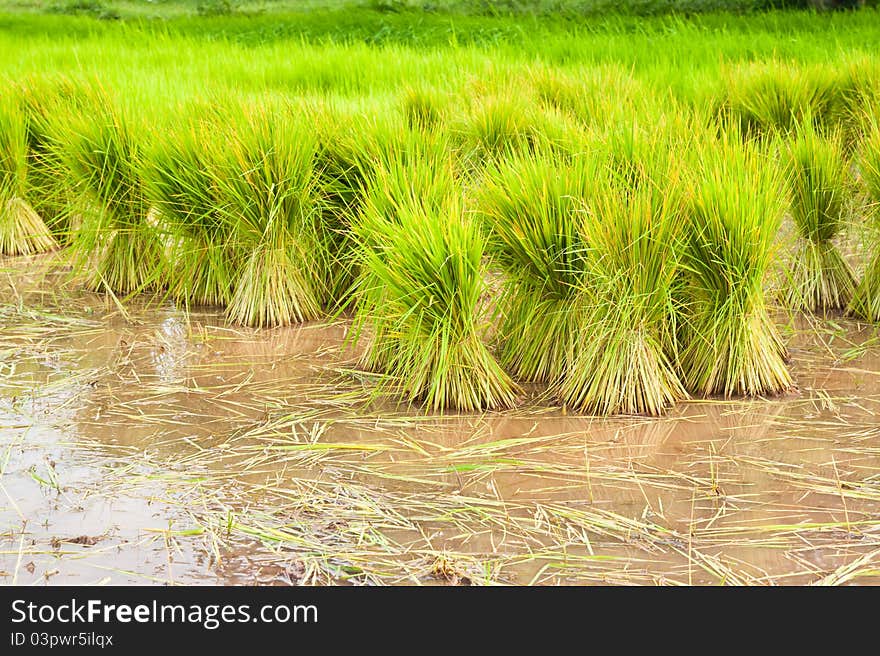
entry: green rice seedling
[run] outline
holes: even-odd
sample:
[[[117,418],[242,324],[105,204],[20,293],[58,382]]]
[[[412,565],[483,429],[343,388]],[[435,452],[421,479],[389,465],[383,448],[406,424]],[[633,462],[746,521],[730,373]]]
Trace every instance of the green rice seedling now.
[[[23,116],[13,102],[6,97],[0,97],[0,254],[13,255],[41,253],[55,248],[58,244],[44,222],[27,201],[27,159],[28,149],[26,125]]]
[[[447,110],[447,100],[439,91],[423,86],[418,87],[409,87],[404,91],[403,102],[403,112],[410,129],[425,130],[433,130],[444,123]]]
[[[283,108],[257,105],[230,112],[225,140],[217,140],[213,154],[216,201],[222,218],[229,226],[233,247],[242,253],[242,259],[227,310],[227,318],[234,323],[255,326],[280,326],[321,317],[328,290],[330,259],[320,225],[321,216],[315,169],[317,140],[313,130],[298,116]]]
[[[737,68],[727,75],[725,98],[722,109],[739,127],[746,136],[762,135],[774,132],[788,133],[794,130],[808,118],[819,128],[832,128],[844,119],[846,104],[846,81],[839,71],[827,66],[807,66],[778,62],[758,62]]]
[[[501,362],[517,379],[540,382],[556,382],[567,372],[572,357],[573,337],[582,318],[575,303],[585,270],[585,246],[578,226],[583,206],[591,201],[599,182],[599,157],[589,151],[567,157],[546,149],[534,154],[514,153],[488,169],[480,186],[478,208],[488,227],[495,261],[504,274],[498,308],[501,319],[496,338]]]
[[[371,103],[365,107],[330,108],[325,102],[316,107],[309,108],[311,119],[317,127],[318,145],[315,164],[321,208],[321,224],[333,262],[329,298],[332,305],[344,307],[357,274],[352,225],[359,211],[365,194],[377,169],[412,133],[387,105]]]
[[[368,204],[360,220],[362,272],[357,293],[356,317],[359,335],[367,328],[370,338],[365,361],[385,374],[384,386],[412,402],[421,402],[430,411],[449,409],[470,411],[511,406],[517,389],[484,343],[490,324],[482,299],[487,290],[484,246],[485,238],[477,221],[465,215],[461,198],[454,192],[439,202],[402,202],[393,204]]]
[[[766,306],[763,283],[774,253],[774,241],[780,225],[784,203],[784,182],[778,169],[753,143],[745,142],[734,128],[702,146],[688,195],[688,232],[683,261],[687,274],[687,307],[683,317],[682,375],[688,390],[694,394],[757,395],[782,392],[790,386],[791,378],[785,364],[786,350]]]
[[[381,281],[373,276],[371,268],[364,266],[365,254],[380,251],[386,227],[399,225],[399,217],[411,211],[407,208],[416,207],[421,214],[429,216],[442,215],[443,207],[448,198],[460,192],[460,181],[454,170],[447,139],[441,133],[424,133],[408,129],[396,134],[385,134],[388,139],[370,149],[373,156],[360,159],[361,178],[364,182],[358,214],[352,226],[352,233],[355,246],[354,269],[357,273],[354,298],[356,308],[362,305],[363,293],[357,290],[381,290]],[[382,370],[387,364],[382,358],[387,351],[381,349],[367,349],[361,363],[371,370]],[[382,335],[376,332],[382,325],[373,324],[373,343],[383,343]],[[358,329],[352,334],[356,339],[360,337]]]
[[[842,139],[839,131],[824,137],[817,133],[811,122],[807,121],[790,143],[787,150],[788,166],[788,180],[791,197],[791,213],[797,233],[796,251],[792,263],[791,281],[786,296],[789,305],[798,309],[813,311],[839,310],[847,307],[855,288],[855,277],[850,267],[832,241],[843,229],[846,203],[849,192],[848,163],[843,153]]]
[[[483,96],[474,101],[468,113],[460,119],[453,129],[461,142],[460,148],[467,153],[467,158],[478,164],[503,155],[512,150],[531,150],[535,145],[547,132],[549,127],[537,107],[527,98],[511,95]]]
[[[618,116],[623,107],[627,112],[641,114],[646,110],[646,100],[653,97],[641,82],[633,77],[629,71],[618,64],[582,66],[571,72],[544,65],[535,66],[529,72],[529,79],[538,101],[574,118],[583,125],[597,127],[605,125],[609,119],[609,111]],[[615,102],[609,103],[610,97]]]
[[[673,191],[679,182],[671,175],[660,176],[648,167],[650,177],[636,188],[628,188],[619,181],[605,185],[592,201],[579,224],[587,245],[586,272],[580,283],[578,299],[582,319],[577,334],[574,360],[559,387],[560,396],[567,405],[580,411],[599,415],[622,414],[658,415],[678,401],[688,396],[675,368],[676,358],[668,349],[674,342],[674,292],[679,272],[679,261],[684,223],[679,194]]]
[[[162,242],[144,185],[142,148],[146,142],[145,128],[102,91],[94,90],[91,108],[71,117],[70,139],[65,154],[67,166],[78,183],[89,207],[72,241],[76,262],[86,273],[87,285],[93,289],[125,294],[163,285],[162,273],[167,270]]]
[[[157,144],[147,153],[144,173],[149,194],[169,234],[169,292],[172,298],[187,304],[227,306],[231,301],[237,261],[230,222],[224,219],[215,178],[215,165],[211,158],[217,147],[210,144],[222,132],[213,121],[205,121],[185,126],[157,138]]]
[[[880,114],[866,117],[865,136],[861,145],[858,160],[858,167],[861,180],[869,200],[868,212],[873,225],[868,241],[870,254],[868,263],[854,293],[849,309],[850,314],[871,321],[880,321]]]
[[[75,228],[75,183],[67,169],[64,152],[64,145],[69,138],[69,117],[88,103],[88,94],[84,86],[71,79],[53,76],[43,77],[32,76],[20,82],[16,89],[25,122],[27,139],[27,173],[28,201],[61,243],[69,243]]]

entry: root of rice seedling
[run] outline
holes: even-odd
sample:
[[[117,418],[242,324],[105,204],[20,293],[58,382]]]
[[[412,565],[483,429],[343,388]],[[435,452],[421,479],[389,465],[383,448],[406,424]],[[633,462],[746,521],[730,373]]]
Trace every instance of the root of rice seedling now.
[[[399,164],[381,172],[358,221],[357,232],[361,271],[356,292],[356,336],[370,336],[363,364],[386,374],[383,385],[409,401],[422,402],[428,410],[454,409],[468,411],[511,406],[518,390],[484,344],[491,320],[482,298],[486,291],[483,234],[478,222],[467,216],[451,182],[453,178],[450,163],[439,166],[429,160],[422,166],[408,166]],[[436,181],[418,177],[418,172],[435,175]],[[409,171],[417,172],[410,185],[405,183]]]
[[[27,136],[23,117],[11,103],[0,100],[0,254],[9,255],[32,254],[44,252],[57,247],[57,243],[47,226],[25,199],[27,192]]]
[[[84,111],[75,119],[74,138],[67,146],[66,159],[67,165],[80,184],[89,207],[73,239],[76,262],[86,270],[87,284],[93,289],[125,294],[163,285],[162,275],[167,269],[162,242],[150,210],[150,203],[144,187],[141,150],[145,142],[140,125],[128,117],[125,111],[103,93],[95,90],[92,111]]]
[[[214,175],[218,207],[223,220],[228,224],[233,246],[243,259],[227,309],[227,317],[231,322],[254,326],[278,326],[319,318],[322,314],[328,291],[332,263],[322,232],[315,169],[317,141],[310,128],[287,109],[259,106],[255,108],[242,108],[228,123],[227,139],[216,141],[216,154],[211,156],[216,163]]]
[[[735,129],[703,147],[689,197],[687,246],[683,250],[687,281],[687,307],[683,317],[683,347],[681,365],[687,389],[695,394],[756,395],[782,392],[791,385],[791,377],[785,365],[786,352],[780,336],[768,312],[764,295],[763,282],[772,258],[774,242],[782,216],[784,192],[780,174],[772,161],[762,155],[754,144],[744,143]]]
[[[621,413],[659,415],[668,407],[688,396],[675,368],[675,354],[668,352],[674,341],[673,292],[679,272],[679,254],[683,224],[676,180],[670,177],[653,178],[654,172],[647,172],[649,176],[635,189],[614,181],[605,186],[583,217],[580,226],[587,244],[586,271],[580,286],[578,302],[585,317],[577,336],[574,361],[560,386],[560,396],[567,405],[584,412],[605,415]]]
[[[848,166],[839,132],[823,139],[809,120],[799,131],[788,149],[788,180],[791,193],[791,213],[798,235],[790,286],[785,299],[793,308],[813,311],[839,310],[846,308],[853,294],[856,282],[853,272],[832,241],[842,229],[848,189]]]
[[[479,207],[486,220],[495,260],[505,274],[498,306],[501,319],[497,337],[500,361],[517,379],[539,382],[557,382],[568,371],[573,354],[573,337],[582,318],[574,301],[583,282],[585,248],[578,227],[578,214],[593,196],[599,173],[599,159],[590,153],[569,157],[546,151],[532,155],[513,155],[489,169],[481,186]]]
[[[867,209],[872,223],[872,229],[869,239],[869,260],[863,275],[856,288],[848,311],[854,315],[870,321],[880,321],[880,114],[866,118],[867,124],[859,159],[859,170],[870,204]]]

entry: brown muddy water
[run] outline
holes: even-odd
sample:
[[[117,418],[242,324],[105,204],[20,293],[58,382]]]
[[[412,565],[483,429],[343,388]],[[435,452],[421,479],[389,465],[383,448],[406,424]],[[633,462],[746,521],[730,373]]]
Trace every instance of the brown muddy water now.
[[[369,376],[355,370],[344,322],[261,331],[227,327],[218,314],[182,311],[161,300],[118,302],[67,283],[50,258],[0,260],[0,581],[9,584],[279,584],[302,583],[825,584],[880,583],[880,342],[874,329],[843,319],[779,318],[789,342],[798,390],[777,399],[687,402],[662,419],[573,417],[536,399],[524,410],[479,415],[429,416],[372,397]]]

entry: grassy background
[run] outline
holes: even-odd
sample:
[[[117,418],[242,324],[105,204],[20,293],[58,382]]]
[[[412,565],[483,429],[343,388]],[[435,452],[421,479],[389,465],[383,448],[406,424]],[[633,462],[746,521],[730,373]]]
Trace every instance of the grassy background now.
[[[304,0],[0,0],[0,12],[23,13],[48,13],[90,16],[103,19],[165,19],[194,16],[285,14],[307,12],[369,12],[387,15],[396,14],[431,16],[468,16],[475,17],[532,16],[573,21],[605,16],[610,14],[643,16],[676,14],[685,15],[713,12],[747,13],[772,9],[823,9],[878,5],[877,0],[628,0],[621,2],[609,0]]]

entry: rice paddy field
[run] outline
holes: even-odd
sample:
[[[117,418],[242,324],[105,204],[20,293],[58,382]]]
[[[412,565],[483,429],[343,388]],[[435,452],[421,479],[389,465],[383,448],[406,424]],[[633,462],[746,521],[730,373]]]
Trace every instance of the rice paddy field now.
[[[9,584],[411,584],[829,585],[880,584],[880,12],[871,2],[847,10],[774,8],[768,3],[630,3],[614,13],[600,2],[304,2],[49,2],[1,0],[0,13],[0,581]]]

